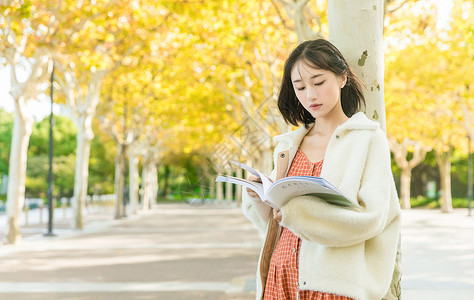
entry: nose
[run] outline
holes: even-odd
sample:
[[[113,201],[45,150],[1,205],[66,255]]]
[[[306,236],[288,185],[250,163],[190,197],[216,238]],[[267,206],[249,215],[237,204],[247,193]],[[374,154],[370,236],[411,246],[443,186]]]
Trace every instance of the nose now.
[[[309,86],[306,90],[307,98],[308,100],[312,100],[317,98],[317,93],[315,88],[313,87],[315,86]]]

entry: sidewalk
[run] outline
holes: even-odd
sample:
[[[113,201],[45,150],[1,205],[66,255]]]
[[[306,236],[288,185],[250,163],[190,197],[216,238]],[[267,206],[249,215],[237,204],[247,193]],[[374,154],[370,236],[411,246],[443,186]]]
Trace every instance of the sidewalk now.
[[[47,232],[48,220],[48,208],[47,206],[41,209],[38,208],[29,210],[28,214],[22,211],[19,222],[21,227],[20,229],[22,238],[28,238],[31,236],[40,237]],[[73,214],[71,207],[64,208],[62,207],[57,207],[54,211],[53,229],[55,233],[61,235],[71,233]],[[112,208],[101,206],[89,207],[84,209],[83,216],[84,223],[88,223],[90,225],[97,223],[104,224],[104,222],[111,221],[113,212]],[[3,241],[5,232],[3,229],[7,224],[7,218],[6,214],[0,214],[0,241]]]
[[[251,224],[242,216],[240,208],[218,205],[160,204],[154,210],[120,220],[113,220],[111,213],[87,220],[83,232],[64,229],[55,238],[46,238],[39,234],[33,234],[27,237],[17,246],[0,246],[0,257],[2,264],[0,271],[0,299],[124,299],[199,299],[214,300],[221,299],[246,300],[255,298],[255,270],[262,238]],[[474,299],[474,217],[466,217],[467,210],[457,210],[451,214],[443,214],[436,210],[412,210],[403,212],[402,250],[403,254],[403,300],[426,299],[452,299],[461,300]]]
[[[414,209],[409,211],[403,211],[402,218],[402,270],[403,274],[402,281],[402,291],[404,300],[426,299],[435,300],[441,299],[470,300],[474,299],[474,216],[467,217],[467,209],[456,209],[453,213],[444,214],[437,210],[428,210]]]
[[[241,213],[240,209],[221,205],[211,205],[163,204],[148,212],[116,221],[87,223],[83,232],[72,231],[63,232],[54,238],[45,238],[40,235],[33,235],[24,239],[19,246],[0,246],[0,258],[3,262],[0,271],[0,299],[146,299],[254,299],[256,265],[261,242],[261,238],[255,229]]]

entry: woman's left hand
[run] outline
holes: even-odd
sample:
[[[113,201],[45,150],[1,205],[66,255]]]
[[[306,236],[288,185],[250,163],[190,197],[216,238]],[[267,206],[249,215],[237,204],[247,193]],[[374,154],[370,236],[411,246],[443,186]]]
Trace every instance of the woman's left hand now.
[[[274,219],[278,222],[281,222],[282,218],[282,214],[280,210],[273,209],[273,215]]]

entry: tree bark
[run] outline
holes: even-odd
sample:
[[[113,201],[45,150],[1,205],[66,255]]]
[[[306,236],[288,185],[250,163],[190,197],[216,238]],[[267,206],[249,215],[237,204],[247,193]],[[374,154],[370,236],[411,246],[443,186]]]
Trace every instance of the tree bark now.
[[[15,108],[14,119],[14,123],[9,164],[9,176],[6,207],[7,207],[6,243],[13,244],[17,243],[21,237],[19,220],[24,203],[26,175],[27,153],[29,141],[34,121],[32,116],[26,112],[27,101],[36,97],[39,93],[41,89],[41,85],[45,80],[50,70],[50,61],[49,52],[43,48],[39,48],[35,51],[33,59],[34,63],[31,66],[31,71],[26,81],[20,82],[17,77],[16,67],[22,53],[16,51],[24,48],[27,39],[22,39],[22,45],[14,44],[6,45],[5,57],[10,67],[11,79],[11,88],[10,93],[14,101]],[[8,41],[15,40],[12,35],[11,31],[7,31]]]
[[[237,205],[240,206],[241,206],[242,200],[242,187],[237,185],[236,184],[236,189],[235,200]],[[236,177],[239,178],[243,178],[243,169],[239,168],[237,168],[236,173]]]
[[[157,171],[156,166],[153,161],[145,161],[142,172],[143,191],[142,202],[142,210],[148,210],[156,203],[157,193]]]
[[[225,192],[226,200],[227,204],[231,204],[233,200],[233,184],[230,182],[226,182],[225,188],[226,186]],[[233,176],[232,170],[228,170],[227,172],[227,176]]]
[[[407,168],[403,168],[401,173],[401,177],[400,196],[402,209],[409,209],[411,208],[410,199],[410,195],[411,179],[412,175],[411,173],[411,169]]]
[[[306,16],[305,13],[309,0],[296,0],[292,1],[282,0],[277,0],[285,9],[289,17],[293,20],[294,24],[294,28],[293,29],[297,36],[298,44],[306,40],[314,39],[319,38],[325,38],[319,32],[315,32],[310,26],[310,22]]]
[[[217,202],[222,204],[224,196],[223,189],[223,182],[217,182],[216,184],[216,188]],[[217,174],[220,175],[224,175],[221,173]]]
[[[168,197],[169,181],[170,170],[168,165],[166,165],[164,166],[163,185],[162,190],[162,194],[161,194],[163,198],[167,198]]]
[[[15,244],[21,240],[19,219],[23,208],[25,195],[26,168],[27,162],[27,154],[28,146],[34,122],[33,117],[26,114],[24,99],[20,97],[19,101],[15,102],[14,124],[13,128],[11,148],[9,164],[9,175],[6,208],[7,220],[6,243],[11,244]]]
[[[427,152],[431,150],[431,147],[422,146],[420,142],[415,141],[405,138],[402,143],[398,143],[396,139],[392,137],[389,141],[390,148],[394,156],[394,159],[397,164],[402,170],[400,188],[400,195],[401,205],[403,209],[411,209],[410,200],[411,176],[412,170],[423,161],[425,157]],[[408,156],[409,148],[413,148],[413,155],[409,161],[407,157]]]
[[[158,176],[157,167],[155,163],[150,163],[150,197],[149,195],[150,203],[150,208],[154,208],[152,207],[157,203],[158,187]]]
[[[66,66],[59,62],[55,62],[55,66],[57,66],[63,76],[64,81],[59,79],[58,81],[66,98],[67,106],[71,112],[71,118],[74,122],[77,128],[76,166],[74,182],[74,193],[72,205],[74,218],[73,225],[75,229],[83,229],[83,217],[82,213],[87,195],[89,170],[88,172],[91,142],[94,137],[92,126],[92,121],[95,116],[100,97],[100,89],[103,79],[111,70],[103,70],[91,74],[85,91],[83,90],[83,86],[77,78],[74,70],[67,70]]]
[[[435,151],[435,154],[440,173],[441,197],[440,199],[441,203],[441,211],[445,213],[453,212],[452,200],[451,185],[451,151],[445,152],[441,152]]]
[[[216,183],[214,178],[211,178],[209,181],[209,197],[210,201],[215,201],[216,193]]]
[[[91,143],[93,136],[91,125],[87,121],[76,122],[77,130],[77,134],[76,138],[77,142],[76,151],[75,176],[74,183],[74,195],[72,203],[73,213],[74,217],[73,222],[74,229],[83,229],[83,210],[87,196],[88,180],[88,171]]]
[[[150,177],[151,170],[150,169],[150,163],[145,161],[143,165],[142,174],[142,187],[143,191],[142,198],[142,210],[148,210],[150,206]]]
[[[124,197],[124,176],[123,176],[125,168],[126,146],[118,143],[118,149],[117,156],[115,160],[115,219],[121,219],[123,215],[124,207],[123,203]]]
[[[79,82],[74,69],[70,70],[63,64],[59,61],[55,61],[55,65],[63,76],[57,80],[66,98],[67,107],[71,112],[71,118],[74,122],[77,128],[76,169],[74,176],[74,194],[72,206],[74,218],[73,223],[75,229],[83,229],[82,211],[86,200],[89,174],[89,161],[91,142],[94,137],[94,133],[92,129],[92,119],[95,117],[96,109],[100,99],[100,89],[103,79],[112,69],[103,70],[91,73],[88,81],[84,84]]]
[[[264,150],[263,154],[264,160],[263,158],[264,163],[264,167],[263,169],[265,174],[270,174],[273,169],[273,152],[272,148],[269,147]]]
[[[386,130],[384,94],[384,90],[383,85],[384,81],[383,38],[383,21],[384,9],[382,0],[329,0],[328,5],[329,39],[342,53],[350,65],[366,87],[364,94],[366,101],[365,112],[369,118],[379,122],[383,130]]]
[[[130,210],[130,214],[136,214],[138,206],[138,193],[139,185],[138,181],[139,177],[138,168],[138,158],[135,153],[133,143],[129,151],[129,188]]]
[[[383,89],[384,76],[383,37],[383,17],[384,13],[383,0],[328,0],[328,7],[329,39],[339,49],[367,89],[364,92],[366,103],[365,112],[368,117],[379,122],[382,129],[386,132],[385,107]],[[399,269],[401,262],[401,246],[399,241],[394,271],[389,289],[383,299],[400,299],[401,293],[401,274]]]

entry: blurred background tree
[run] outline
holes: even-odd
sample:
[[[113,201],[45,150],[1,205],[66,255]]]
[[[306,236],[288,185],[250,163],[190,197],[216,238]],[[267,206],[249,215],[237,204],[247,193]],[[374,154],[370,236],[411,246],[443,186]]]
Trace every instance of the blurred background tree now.
[[[194,198],[216,198],[214,179],[218,172],[240,175],[226,163],[230,159],[240,160],[268,172],[272,167],[271,153],[274,146],[270,137],[293,128],[283,122],[275,106],[284,60],[298,42],[307,38],[328,37],[328,0],[285,0],[251,1],[235,0],[201,1],[98,0],[88,2],[78,1],[26,1],[14,0],[0,3],[0,65],[25,77],[12,83],[12,90],[17,92],[17,112],[25,112],[23,141],[29,143],[24,171],[27,197],[44,197],[46,189],[48,122],[44,119],[34,125],[28,100],[40,98],[47,86],[53,61],[56,68],[54,88],[55,102],[63,106],[55,124],[54,195],[58,197],[74,195],[77,212],[81,211],[87,195],[116,194],[114,216],[121,216],[128,198],[130,212],[148,208],[158,201],[183,201]],[[460,197],[465,207],[467,179],[467,135],[473,132],[473,90],[472,85],[474,48],[473,1],[386,0],[384,8],[385,70],[385,97],[387,132],[393,154],[393,167],[404,209],[429,202],[449,212]],[[18,161],[11,162],[13,127],[15,115],[0,109],[0,175],[6,175]],[[17,187],[15,206],[22,207],[21,186]],[[426,196],[429,182],[436,182],[435,195]],[[80,229],[82,216],[76,213],[75,226]],[[42,76],[32,76],[32,70],[42,70]],[[21,89],[28,86],[37,87],[35,91]],[[420,196],[425,202],[413,201]]]
[[[386,94],[388,132],[392,145],[392,151],[405,142],[405,158],[410,153],[411,158],[422,158],[409,167],[406,161],[398,163],[402,170],[402,190],[401,197],[405,208],[409,208],[410,182],[408,171],[424,160],[424,153],[432,149],[438,166],[440,198],[442,212],[452,211],[451,165],[453,152],[460,152],[467,155],[467,131],[474,125],[466,123],[467,112],[472,112],[473,93],[468,88],[474,77],[473,60],[474,48],[471,41],[473,24],[468,16],[474,11],[471,1],[453,1],[451,14],[446,19],[440,20],[444,8],[430,1],[420,1],[410,4],[393,16],[392,25],[388,27],[387,37],[388,43],[386,58],[386,75],[387,87]],[[393,152],[397,158],[397,152]]]

